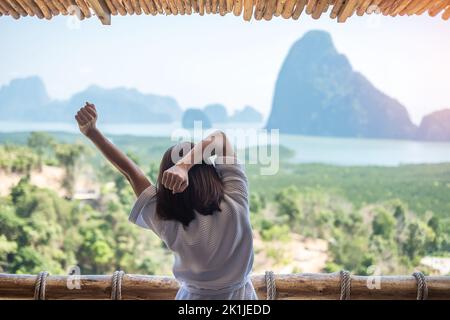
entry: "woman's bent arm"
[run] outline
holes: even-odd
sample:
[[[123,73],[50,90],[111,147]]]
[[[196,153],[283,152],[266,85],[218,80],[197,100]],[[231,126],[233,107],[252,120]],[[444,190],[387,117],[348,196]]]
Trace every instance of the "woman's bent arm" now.
[[[145,189],[151,185],[151,183],[140,168],[120,150],[113,144],[97,129],[95,125],[97,118],[97,113],[94,105],[87,103],[85,107],[81,108],[75,117],[80,127],[80,131],[90,139],[109,161],[112,164],[125,176],[131,185],[136,195],[139,196]]]
[[[216,155],[219,157],[236,157],[232,146],[230,142],[222,131],[216,131],[197,144],[180,160],[172,167],[165,171],[162,178],[162,183],[166,188],[171,190],[175,193],[182,192],[188,187],[188,172],[194,165],[199,164],[211,156]],[[237,161],[234,158],[233,161]]]

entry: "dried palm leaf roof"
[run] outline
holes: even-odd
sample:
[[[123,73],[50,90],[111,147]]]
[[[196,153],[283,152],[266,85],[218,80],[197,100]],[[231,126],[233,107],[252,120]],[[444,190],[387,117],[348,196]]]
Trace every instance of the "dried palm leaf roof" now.
[[[344,22],[355,13],[359,16],[374,13],[382,14],[388,16],[421,15],[427,12],[432,17],[442,13],[442,18],[446,20],[450,19],[450,0],[0,0],[0,16],[10,16],[16,19],[27,16],[49,19],[58,15],[77,15],[80,20],[96,16],[105,24],[111,24],[111,15],[155,15],[159,14],[170,15],[188,15],[195,13],[200,15],[209,14],[219,14],[223,16],[230,13],[238,16],[242,15],[245,21],[250,21],[252,17],[257,20],[271,20],[273,16],[297,20],[303,12],[317,19],[326,14],[340,22]]]

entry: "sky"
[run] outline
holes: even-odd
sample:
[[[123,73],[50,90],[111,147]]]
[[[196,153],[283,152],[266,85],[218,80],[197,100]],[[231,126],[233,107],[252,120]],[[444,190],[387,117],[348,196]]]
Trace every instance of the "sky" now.
[[[24,17],[17,21],[9,17],[0,17],[0,87],[15,78],[36,75],[42,77],[51,98],[64,99],[92,84],[110,88],[121,86],[135,88],[145,93],[169,95],[175,98],[182,108],[201,107],[210,103],[223,103],[230,112],[250,104],[267,116],[270,111],[276,78],[284,59],[293,43],[309,30],[318,29],[330,32],[337,50],[348,57],[354,69],[365,75],[374,85],[406,106],[414,122],[418,123],[424,115],[450,106],[450,21],[422,16],[392,18],[374,14],[364,17],[353,16],[343,25],[325,16],[318,21],[304,15],[297,21],[275,18],[270,21],[244,22],[242,17],[226,16],[150,16],[112,17],[112,26],[103,26],[95,17],[78,23],[75,17],[60,16],[50,21]]]

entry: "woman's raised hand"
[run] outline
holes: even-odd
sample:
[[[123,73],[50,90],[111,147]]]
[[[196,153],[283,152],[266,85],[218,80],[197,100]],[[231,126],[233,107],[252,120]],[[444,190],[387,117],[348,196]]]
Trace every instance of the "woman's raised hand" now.
[[[174,194],[183,192],[188,186],[189,183],[188,178],[188,169],[180,165],[175,165],[165,171],[164,172],[162,178],[162,183],[164,187],[174,192]]]
[[[76,121],[77,120],[80,131],[85,135],[88,136],[90,132],[91,132],[96,129],[97,113],[95,106],[95,105],[86,102],[86,105],[79,110],[75,116]]]

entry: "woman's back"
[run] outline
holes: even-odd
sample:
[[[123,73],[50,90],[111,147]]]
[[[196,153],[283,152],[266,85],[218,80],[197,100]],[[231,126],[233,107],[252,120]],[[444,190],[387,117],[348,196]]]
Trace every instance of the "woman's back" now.
[[[206,298],[229,299],[256,299],[256,295],[249,279],[249,275],[253,264],[253,250],[252,233],[249,218],[248,195],[248,182],[242,166],[233,159],[225,164],[225,158],[217,158],[215,168],[223,183],[224,191],[224,197],[220,204],[220,210],[211,215],[203,215],[196,212],[195,219],[191,221],[187,227],[177,221],[160,219],[156,213],[156,189],[151,187],[141,194],[132,210],[130,217],[131,221],[143,227],[152,229],[166,244],[175,254],[175,260],[173,268],[174,275],[181,284],[181,288],[176,298],[181,299],[202,299]]]

